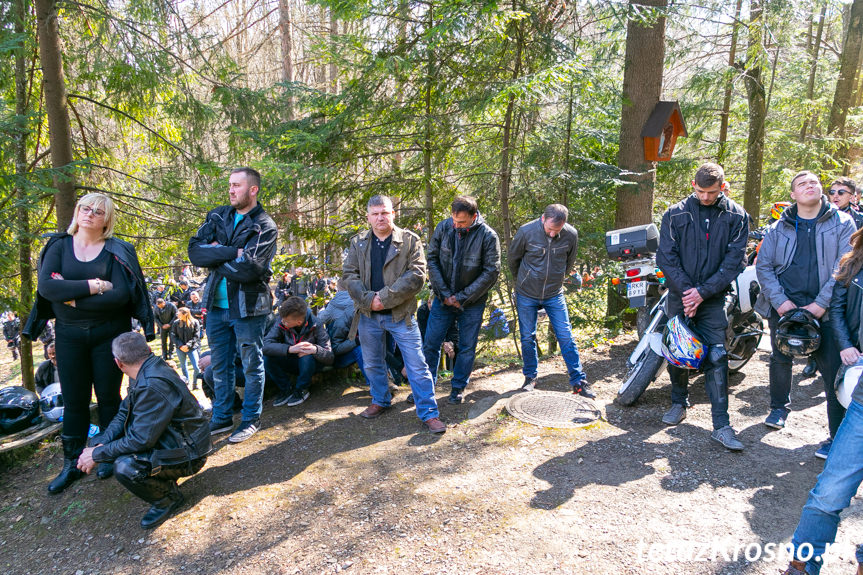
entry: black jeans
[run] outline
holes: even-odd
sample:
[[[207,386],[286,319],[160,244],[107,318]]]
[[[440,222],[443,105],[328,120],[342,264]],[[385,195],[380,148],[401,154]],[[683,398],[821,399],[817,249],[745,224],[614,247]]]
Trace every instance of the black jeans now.
[[[702,338],[705,345],[709,348],[704,366],[706,388],[711,404],[712,422],[715,430],[731,424],[728,412],[727,359],[724,346],[726,339],[727,319],[725,308],[725,293],[700,303],[692,322],[695,329]],[[688,383],[690,370],[668,364],[668,371],[672,386],[671,393],[673,404],[688,406]],[[669,293],[667,308],[669,318],[683,313],[683,305],[681,299]]]
[[[151,504],[156,503],[168,496],[173,491],[177,479],[195,474],[204,466],[207,458],[203,457],[182,464],[161,466],[156,474],[152,474],[152,467],[150,461],[142,454],[130,454],[121,456],[114,461],[114,474],[120,483],[136,496]]]
[[[127,316],[101,322],[57,322],[55,343],[57,363],[64,405],[63,422],[63,435],[87,438],[90,421],[90,401],[94,388],[98,404],[98,416],[100,428],[105,429],[117,412],[121,403],[120,390],[123,374],[115,364],[111,350],[111,343],[116,336],[131,330],[131,318]]]
[[[173,340],[170,336],[170,329],[164,329],[159,326],[162,353],[161,354],[162,359],[167,359],[173,354],[174,350],[174,344]]]
[[[821,342],[817,351],[813,354],[818,370],[822,377],[827,401],[828,424],[830,437],[834,437],[844,417],[845,409],[839,402],[835,393],[834,383],[836,375],[841,365],[840,351],[829,320],[821,322]],[[775,331],[780,317],[775,309],[771,309],[768,321],[771,333],[772,352],[770,357],[769,370],[770,408],[790,411],[790,397],[792,378],[792,357],[784,354],[777,349],[772,335]]]

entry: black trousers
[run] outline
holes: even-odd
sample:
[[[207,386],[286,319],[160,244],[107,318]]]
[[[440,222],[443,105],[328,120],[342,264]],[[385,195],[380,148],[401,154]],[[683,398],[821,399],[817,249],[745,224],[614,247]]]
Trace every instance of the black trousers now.
[[[105,429],[117,412],[121,403],[120,390],[123,374],[115,364],[111,350],[111,343],[115,337],[131,330],[131,318],[127,316],[101,322],[57,322],[55,344],[57,363],[64,405],[63,424],[63,435],[86,438],[90,422],[89,404],[94,389],[97,398],[99,426]]]
[[[131,454],[121,456],[114,461],[114,475],[122,485],[139,498],[151,504],[157,503],[169,495],[175,488],[177,479],[195,474],[203,468],[207,458],[203,457],[182,464],[161,466],[156,474],[152,474],[151,462],[143,454]]]
[[[729,425],[727,375],[727,357],[725,347],[727,323],[725,308],[725,299],[724,294],[704,301],[698,307],[692,322],[708,349],[704,367],[706,390],[711,403],[712,424],[715,430]],[[688,383],[690,370],[681,368],[668,364],[668,371],[672,386],[671,393],[673,404],[688,406]],[[669,293],[667,308],[669,318],[683,313],[682,299]]]
[[[162,359],[167,359],[173,354],[174,350],[174,344],[173,340],[170,336],[170,329],[164,329],[159,325],[160,337],[161,341]]]
[[[834,437],[845,414],[845,409],[839,402],[835,393],[834,382],[838,371],[841,365],[840,351],[829,320],[821,322],[821,342],[818,350],[813,354],[818,370],[822,377],[827,401],[828,424],[830,437]],[[772,353],[770,357],[769,368],[770,409],[790,410],[790,396],[792,380],[792,357],[784,354],[776,348],[772,335],[775,331],[780,317],[775,309],[771,309],[768,321],[771,332]]]

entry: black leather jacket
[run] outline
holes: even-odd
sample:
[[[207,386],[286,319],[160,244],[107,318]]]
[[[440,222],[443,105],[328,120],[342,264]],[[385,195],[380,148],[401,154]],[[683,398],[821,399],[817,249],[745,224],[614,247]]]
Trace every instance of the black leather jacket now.
[[[684,200],[668,208],[663,215],[660,233],[660,242],[656,259],[658,267],[662,270],[671,293],[680,298],[689,288],[696,287],[702,298],[706,300],[725,292],[736,277],[745,267],[745,249],[748,238],[748,216],[742,207],[722,193],[715,204],[718,209],[716,221],[708,222],[709,238],[702,230],[699,220],[699,200],[694,193]]]
[[[862,343],[859,336],[861,305],[863,301],[863,270],[862,268],[852,280],[847,288],[844,283],[837,281],[834,285],[829,310],[830,324],[837,340],[839,350],[855,347],[859,349]]]
[[[123,268],[126,272],[124,276],[128,282],[129,291],[132,295],[132,315],[143,327],[146,340],[150,341],[155,338],[154,321],[154,316],[142,271],[133,245],[123,240],[111,237],[106,239],[105,248]],[[36,300],[22,334],[34,341],[44,328],[48,320],[55,317],[51,302],[39,294],[37,289]],[[69,235],[65,233],[55,233],[44,236],[49,238],[40,255],[40,266],[48,249],[54,242],[59,241]]]
[[[317,349],[313,356],[316,361],[324,365],[331,365],[334,361],[334,354],[331,346],[329,334],[323,322],[317,319],[311,310],[307,310],[305,322],[297,328],[286,329],[280,321],[276,321],[264,336],[263,345],[263,352],[264,356],[287,357],[290,353],[288,348],[300,342],[309,342],[315,344]]]
[[[209,268],[210,272],[202,299],[207,310],[212,311],[217,287],[222,279],[226,279],[229,307],[229,315],[232,319],[268,315],[272,307],[272,297],[268,283],[272,275],[270,265],[276,249],[277,229],[273,220],[258,203],[234,228],[235,209],[229,205],[216,208],[208,213],[205,221],[189,241],[188,252],[191,263],[196,266]],[[243,256],[237,257],[238,248],[243,248]]]
[[[576,229],[568,223],[564,225],[560,233],[551,239],[545,232],[542,221],[538,218],[521,226],[512,241],[507,258],[510,270],[516,282],[516,293],[541,301],[556,296],[562,292],[564,279],[568,276],[575,263],[577,253],[578,237]]]
[[[488,292],[497,280],[500,272],[501,260],[499,238],[495,231],[487,224],[479,213],[462,240],[461,253],[461,264],[456,273],[455,281],[453,286],[453,263],[455,252],[456,233],[451,217],[437,224],[429,246],[427,262],[430,283],[433,291],[442,300],[454,295],[462,307],[485,301]]]
[[[840,210],[851,216],[854,221],[855,225],[858,230],[863,226],[863,215],[855,209],[849,206]]]
[[[176,373],[159,357],[152,355],[142,364],[137,378],[129,388],[117,414],[105,430],[90,440],[91,445],[103,444],[93,450],[93,459],[98,462],[112,462],[122,455],[138,454],[151,462],[154,470],[161,465],[176,465],[207,456],[212,450],[208,421],[197,401]]]
[[[189,347],[189,351],[197,349],[200,343],[199,335],[200,331],[200,325],[198,321],[193,318],[188,325],[178,319],[174,320],[171,325],[170,333],[175,345],[178,347],[185,345]]]

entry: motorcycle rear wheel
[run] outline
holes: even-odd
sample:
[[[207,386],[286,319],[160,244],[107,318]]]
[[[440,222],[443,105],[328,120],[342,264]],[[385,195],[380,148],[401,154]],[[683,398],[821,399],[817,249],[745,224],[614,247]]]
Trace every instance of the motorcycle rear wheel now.
[[[628,371],[615,401],[618,405],[629,406],[636,402],[650,384],[658,375],[665,361],[661,355],[656,354],[653,350],[648,347],[642,354],[632,367]]]

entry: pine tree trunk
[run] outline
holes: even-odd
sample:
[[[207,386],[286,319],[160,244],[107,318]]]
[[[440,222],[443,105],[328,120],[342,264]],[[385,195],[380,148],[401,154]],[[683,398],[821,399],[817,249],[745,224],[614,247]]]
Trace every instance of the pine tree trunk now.
[[[811,103],[814,98],[814,94],[819,51],[823,35],[824,23],[826,19],[827,3],[825,0],[822,5],[817,30],[814,41],[811,46],[811,60],[809,78],[807,86],[807,100]],[[813,110],[812,114],[807,114],[801,129],[800,138],[801,143],[805,141],[810,128],[815,124],[816,115]]]
[[[863,41],[863,0],[855,0],[851,6],[849,20],[840,61],[840,69],[830,114],[827,134],[844,141],[847,113],[851,104],[860,65],[861,45]],[[842,141],[835,154],[835,158],[847,171],[847,144]]]
[[[760,198],[762,182],[766,111],[766,92],[762,80],[764,55],[763,44],[763,6],[760,0],[751,0],[750,5],[750,16],[747,67],[744,77],[749,106],[749,121],[747,147],[746,178],[744,190],[744,207],[749,214],[752,228],[757,228],[760,211]]]
[[[18,205],[16,211],[18,229],[17,234],[20,281],[18,315],[24,320],[30,312],[34,290],[28,204],[26,191],[21,183],[27,168],[27,84],[25,56],[26,45],[25,40],[25,24],[27,20],[28,0],[15,0],[15,32],[20,41],[15,51],[15,73],[16,119],[19,125],[15,135],[15,164],[16,180],[15,191]],[[35,387],[31,340],[23,335],[20,341],[20,353],[22,384],[28,390],[35,391]]]
[[[511,161],[510,157],[513,146],[513,129],[515,102],[515,95],[510,93],[504,118],[502,147],[501,152],[499,197],[501,209],[501,216],[503,224],[503,240],[507,253],[513,236],[511,216],[509,208],[509,195],[511,183]],[[523,44],[524,40],[520,23],[516,23],[513,35],[516,43],[514,64],[511,79],[516,80],[521,74]],[[515,0],[513,0],[513,10],[517,8]]]
[[[656,18],[652,26],[644,27],[641,21],[631,17],[627,25],[627,31],[618,165],[623,173],[621,178],[632,183],[617,188],[616,196],[615,228],[619,228],[652,222],[653,198],[656,176],[654,163],[645,161],[644,147],[641,132],[647,120],[661,97],[665,47],[665,15]],[[632,0],[629,7],[634,10],[663,9],[667,6],[667,0]]]
[[[69,116],[68,111],[62,57],[55,0],[35,0],[40,58],[42,69],[44,101],[48,120],[52,165],[55,170],[59,170],[73,162],[73,154]],[[74,176],[55,172],[54,180],[57,229],[64,232],[72,220],[76,200]]]
[[[429,41],[427,59],[427,77],[425,83],[424,106],[425,110],[424,127],[423,160],[424,201],[425,205],[427,235],[426,240],[427,244],[431,244],[431,239],[435,228],[431,157],[432,153],[432,134],[431,125],[432,121],[431,108],[431,95],[433,86],[435,54],[430,39]],[[429,6],[429,14],[428,31],[434,27],[434,18],[433,5]]]
[[[718,163],[723,164],[727,155],[727,138],[734,79],[733,75],[729,74],[726,80],[725,90],[723,100],[723,105],[721,113],[721,122],[719,136]],[[737,46],[739,33],[739,21],[741,13],[743,0],[737,0],[734,19],[732,26],[732,34],[728,62],[728,72],[733,71],[735,66]]]

